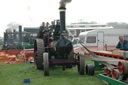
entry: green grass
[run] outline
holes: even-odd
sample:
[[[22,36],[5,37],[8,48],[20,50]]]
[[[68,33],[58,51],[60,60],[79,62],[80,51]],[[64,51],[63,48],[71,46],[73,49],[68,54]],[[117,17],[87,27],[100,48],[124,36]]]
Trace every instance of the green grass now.
[[[37,70],[35,69],[33,64],[15,64],[11,65],[0,65],[0,85],[27,85],[23,83],[23,80],[26,79],[30,79],[31,81],[32,82],[28,85],[105,85],[103,81],[99,79],[95,76],[82,75],[82,76],[78,74],[77,69],[77,67],[73,67],[72,69],[66,69],[65,71],[61,71],[63,70],[59,67],[58,69],[57,67],[53,68],[50,69],[50,76],[48,77],[44,77],[43,72],[44,71]]]

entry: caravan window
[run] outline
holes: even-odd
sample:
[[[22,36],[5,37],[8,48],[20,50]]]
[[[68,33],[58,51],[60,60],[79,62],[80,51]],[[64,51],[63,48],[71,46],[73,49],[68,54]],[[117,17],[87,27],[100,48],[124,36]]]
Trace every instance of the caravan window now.
[[[89,43],[96,43],[96,36],[89,36],[88,35],[87,40],[86,42]]]

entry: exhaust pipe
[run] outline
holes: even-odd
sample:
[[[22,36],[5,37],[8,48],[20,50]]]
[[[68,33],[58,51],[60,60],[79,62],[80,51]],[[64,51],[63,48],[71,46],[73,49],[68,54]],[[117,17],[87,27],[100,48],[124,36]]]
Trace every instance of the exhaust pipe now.
[[[60,12],[60,29],[61,33],[66,30],[65,27],[65,12],[66,8],[65,7],[61,7],[59,8]]]
[[[60,29],[61,33],[65,31],[66,31],[65,26],[65,12],[66,8],[65,8],[67,3],[70,3],[72,1],[70,0],[61,0],[60,3],[60,9],[59,7],[60,13]]]
[[[22,48],[22,26],[20,24],[19,29],[19,48]]]

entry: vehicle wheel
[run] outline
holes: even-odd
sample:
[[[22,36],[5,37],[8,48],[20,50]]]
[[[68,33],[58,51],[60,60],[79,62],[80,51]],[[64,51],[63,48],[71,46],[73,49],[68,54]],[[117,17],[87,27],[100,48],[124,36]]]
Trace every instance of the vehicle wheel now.
[[[80,75],[84,75],[84,73],[85,69],[84,71],[85,63],[85,57],[83,56],[79,56],[78,60],[79,59],[78,69],[78,73],[79,71]]]
[[[112,78],[116,80],[120,79],[120,75],[117,69],[115,68],[113,68],[112,71]]]
[[[79,62],[77,66],[78,72],[80,71],[80,66]],[[79,57],[81,56],[78,56],[78,62],[80,58]]]
[[[35,54],[34,59],[35,68],[40,70],[43,69],[43,54],[45,49],[44,46],[44,41],[41,39],[36,39],[34,43],[34,56]]]
[[[43,53],[43,60],[44,72],[44,76],[48,76],[49,74],[49,60],[48,53]]]
[[[118,70],[120,74],[123,74],[128,75],[128,63],[127,62],[119,61],[117,66],[119,69]]]
[[[91,64],[87,64],[86,67],[86,74],[90,75],[94,75],[95,69],[93,65]]]

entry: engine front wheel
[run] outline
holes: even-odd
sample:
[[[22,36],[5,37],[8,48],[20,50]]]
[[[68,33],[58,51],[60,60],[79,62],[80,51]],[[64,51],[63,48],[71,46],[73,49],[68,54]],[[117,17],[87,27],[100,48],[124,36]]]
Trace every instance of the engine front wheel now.
[[[44,76],[48,76],[49,74],[49,58],[48,53],[43,53],[43,60],[44,72]]]
[[[78,71],[80,75],[84,75],[85,69],[85,57],[83,56],[79,56],[79,57],[78,70]]]

